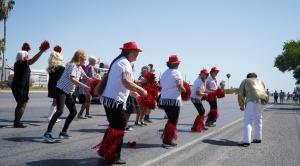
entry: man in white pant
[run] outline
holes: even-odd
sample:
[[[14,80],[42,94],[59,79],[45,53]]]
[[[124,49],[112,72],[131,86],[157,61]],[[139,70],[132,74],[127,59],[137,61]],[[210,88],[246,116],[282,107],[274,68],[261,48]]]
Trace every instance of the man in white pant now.
[[[242,111],[246,111],[244,112],[243,133],[243,142],[239,143],[240,146],[246,147],[250,146],[251,140],[252,124],[254,121],[255,132],[254,139],[251,143],[261,143],[262,139],[262,112],[264,108],[264,105],[267,104],[268,98],[264,83],[261,80],[257,79],[257,75],[254,73],[249,73],[246,78],[241,84],[239,89],[238,100],[241,112]]]

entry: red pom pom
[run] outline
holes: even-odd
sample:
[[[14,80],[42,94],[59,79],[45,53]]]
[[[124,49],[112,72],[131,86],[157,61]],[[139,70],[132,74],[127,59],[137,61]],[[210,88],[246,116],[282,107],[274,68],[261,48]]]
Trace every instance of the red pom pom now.
[[[61,53],[62,49],[61,46],[57,45],[54,47],[54,51],[59,52],[57,53]]]
[[[41,50],[39,51],[45,51],[50,48],[50,45],[48,41],[46,40],[43,42],[42,43],[39,49]]]
[[[148,95],[146,97],[140,96],[138,99],[138,101],[142,108],[143,107],[144,107],[154,110],[156,106],[156,99],[158,95],[158,91],[159,91],[158,87],[154,85],[144,85],[143,88],[147,91]]]
[[[155,78],[156,80],[155,75],[155,74],[151,72],[146,72],[146,74],[145,72],[143,76],[147,83],[148,84],[155,84]]]
[[[205,100],[209,102],[213,101],[214,100],[217,98],[216,93],[208,93],[207,95],[202,97],[201,100]]]
[[[98,97],[99,95],[94,94],[94,90],[97,85],[101,82],[101,80],[95,79],[89,82],[89,87],[91,88],[91,92],[90,92],[93,97]]]
[[[217,94],[215,95],[219,98],[221,98],[225,97],[225,93],[224,89],[220,88],[218,88],[215,93]]]
[[[22,47],[22,51],[27,51],[27,53],[30,49],[31,51],[30,45],[28,43],[24,43]]]
[[[185,88],[186,92],[182,92],[181,95],[181,99],[184,101],[188,101],[190,99],[191,95],[191,90],[190,86],[187,82],[183,81],[183,87]]]

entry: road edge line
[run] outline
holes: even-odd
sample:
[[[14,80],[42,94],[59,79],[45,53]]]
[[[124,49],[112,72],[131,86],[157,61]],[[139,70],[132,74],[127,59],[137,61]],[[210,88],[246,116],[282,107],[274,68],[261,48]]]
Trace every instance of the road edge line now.
[[[225,129],[243,120],[243,117],[242,117],[220,128],[208,134],[198,138],[192,141],[177,148],[170,151],[159,156],[158,157],[151,160],[149,160],[141,164],[138,165],[140,166],[147,166],[156,162],[173,154],[191,146],[194,144],[195,144],[210,136],[220,132]]]

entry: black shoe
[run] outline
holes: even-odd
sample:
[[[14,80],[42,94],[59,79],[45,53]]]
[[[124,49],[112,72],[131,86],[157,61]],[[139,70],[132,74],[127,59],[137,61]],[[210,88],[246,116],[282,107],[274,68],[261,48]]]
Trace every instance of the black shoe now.
[[[152,123],[153,122],[149,119],[144,119],[144,121],[148,123]]]
[[[137,126],[141,126],[143,125],[139,122],[135,122],[135,124],[133,125]]]
[[[216,126],[215,122],[207,121],[205,125],[208,127],[215,127]]]
[[[261,143],[263,141],[254,139],[252,142],[253,143]]]
[[[93,118],[93,116],[86,114],[88,115],[85,115],[86,118]]]
[[[245,143],[242,142],[238,143],[238,146],[247,147],[251,146],[250,145],[250,143]]]
[[[177,144],[173,142],[169,143],[164,143],[163,142],[162,147],[166,148],[170,147],[174,147],[178,145]]]
[[[141,125],[146,126],[148,125],[144,122],[141,122]]]
[[[76,117],[79,119],[87,119],[87,117],[84,117],[81,115]]]
[[[14,123],[13,127],[16,128],[26,128],[27,126],[19,122],[20,123]]]
[[[108,164],[122,165],[125,165],[126,163],[126,161],[120,159],[114,162],[108,162]]]

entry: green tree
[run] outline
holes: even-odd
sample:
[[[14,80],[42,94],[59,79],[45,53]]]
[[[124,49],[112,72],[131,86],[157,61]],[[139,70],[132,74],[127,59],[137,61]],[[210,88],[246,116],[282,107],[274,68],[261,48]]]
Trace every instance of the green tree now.
[[[8,2],[5,0],[0,0],[0,21],[3,21],[4,23],[4,49],[1,50],[2,56],[2,70],[1,79],[3,82],[4,70],[5,53],[6,43],[7,40],[6,39],[6,24],[8,17],[10,11],[12,10],[15,3],[15,1],[13,0],[9,0]]]
[[[283,52],[275,58],[274,68],[275,67],[276,67],[281,71],[283,72],[288,71],[292,71],[294,78],[298,81],[295,83],[300,83],[300,40],[296,41],[292,40],[293,41],[285,42],[283,48]]]

